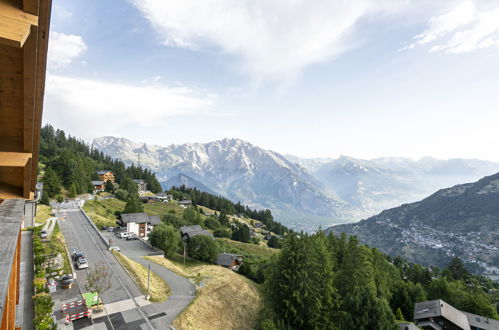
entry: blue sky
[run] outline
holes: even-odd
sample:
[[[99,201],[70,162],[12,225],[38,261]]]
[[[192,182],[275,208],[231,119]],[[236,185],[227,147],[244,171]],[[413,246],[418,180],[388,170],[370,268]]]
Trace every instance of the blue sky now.
[[[105,135],[123,136],[133,140],[162,145],[191,142],[207,142],[228,137],[240,138],[275,151],[309,157],[336,157],[342,154],[360,158],[390,156],[418,158],[427,155],[442,158],[460,157],[499,160],[499,110],[499,1],[363,0],[354,1],[258,0],[231,0],[181,1],[157,0],[101,1],[54,0],[50,41],[44,116],[44,121],[86,140]]]

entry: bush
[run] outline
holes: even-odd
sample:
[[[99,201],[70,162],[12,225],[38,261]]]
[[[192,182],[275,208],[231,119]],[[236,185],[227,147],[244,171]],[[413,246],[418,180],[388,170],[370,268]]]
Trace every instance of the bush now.
[[[54,304],[51,296],[47,293],[38,293],[33,296],[34,304],[35,315],[34,322],[37,329],[42,330],[54,329],[54,326],[52,316],[52,309]]]
[[[199,260],[207,262],[212,263],[214,262],[219,252],[218,246],[215,240],[208,236],[202,235],[198,235],[189,239],[187,246],[187,250],[189,257]]]
[[[204,225],[208,228],[214,230],[219,229],[221,225],[220,225],[219,221],[216,218],[210,217],[204,221]]]
[[[33,284],[35,289],[35,293],[39,293],[46,292],[48,291],[46,286],[47,280],[44,278],[36,278],[33,280]]]
[[[231,236],[231,231],[229,229],[225,229],[221,228],[214,231],[214,233],[213,233],[215,237],[219,237],[230,238]]]
[[[115,197],[120,200],[125,201],[127,201],[126,200],[128,196],[128,192],[126,190],[122,189],[117,189],[115,193]]]
[[[164,251],[166,256],[171,256],[180,250],[181,243],[181,239],[180,232],[171,225],[161,223],[159,226],[155,227],[149,235],[149,242],[154,246]]]

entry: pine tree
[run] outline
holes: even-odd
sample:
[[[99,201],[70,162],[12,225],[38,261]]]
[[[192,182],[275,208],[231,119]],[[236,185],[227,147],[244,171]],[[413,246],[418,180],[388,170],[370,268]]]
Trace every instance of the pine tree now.
[[[396,320],[401,321],[405,321],[404,315],[403,315],[401,310],[399,306],[399,309],[398,307],[395,313],[395,316]]]
[[[127,201],[124,209],[122,213],[139,213],[144,211],[143,203],[140,199],[137,194],[131,194],[127,197]]]

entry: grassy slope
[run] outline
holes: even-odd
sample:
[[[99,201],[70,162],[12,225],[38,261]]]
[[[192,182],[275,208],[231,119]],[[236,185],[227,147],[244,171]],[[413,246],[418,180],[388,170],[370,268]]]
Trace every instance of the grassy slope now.
[[[35,223],[45,223],[47,219],[51,217],[50,212],[51,214],[51,207],[46,205],[40,204],[38,204],[37,207],[37,213],[35,219]]]
[[[236,252],[240,251],[243,254],[247,256],[255,256],[267,258],[279,252],[279,250],[277,249],[270,248],[265,245],[260,245],[236,241],[225,238],[217,238],[218,240],[223,242]]]
[[[197,298],[174,320],[175,329],[254,329],[257,325],[258,314],[262,304],[262,295],[260,287],[255,283],[241,275],[220,266],[206,264],[197,261],[189,260],[184,268],[181,256],[169,260],[159,256],[145,258],[163,266],[183,276],[195,279],[198,283],[202,281],[205,285],[199,289]]]
[[[148,271],[146,267],[128,258],[120,253],[113,252],[117,259],[128,272],[144,294],[148,293],[147,292],[147,283]],[[151,301],[155,302],[159,302],[166,301],[169,295],[171,294],[171,290],[168,285],[163,279],[153,272],[151,270],[150,287],[150,293]]]
[[[126,203],[117,199],[105,199],[103,200],[91,200],[86,202],[83,208],[85,211],[98,227],[105,226],[116,226],[116,212],[122,212]],[[183,208],[173,203],[149,203],[144,205],[144,211],[149,215],[163,215],[170,212],[173,212],[177,214],[182,214]]]

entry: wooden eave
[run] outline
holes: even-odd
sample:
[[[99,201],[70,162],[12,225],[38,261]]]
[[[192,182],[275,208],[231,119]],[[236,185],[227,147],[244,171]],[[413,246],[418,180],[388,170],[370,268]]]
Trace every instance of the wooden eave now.
[[[33,199],[36,183],[38,157],[46,67],[50,16],[51,0],[0,0],[0,199],[15,198]]]

